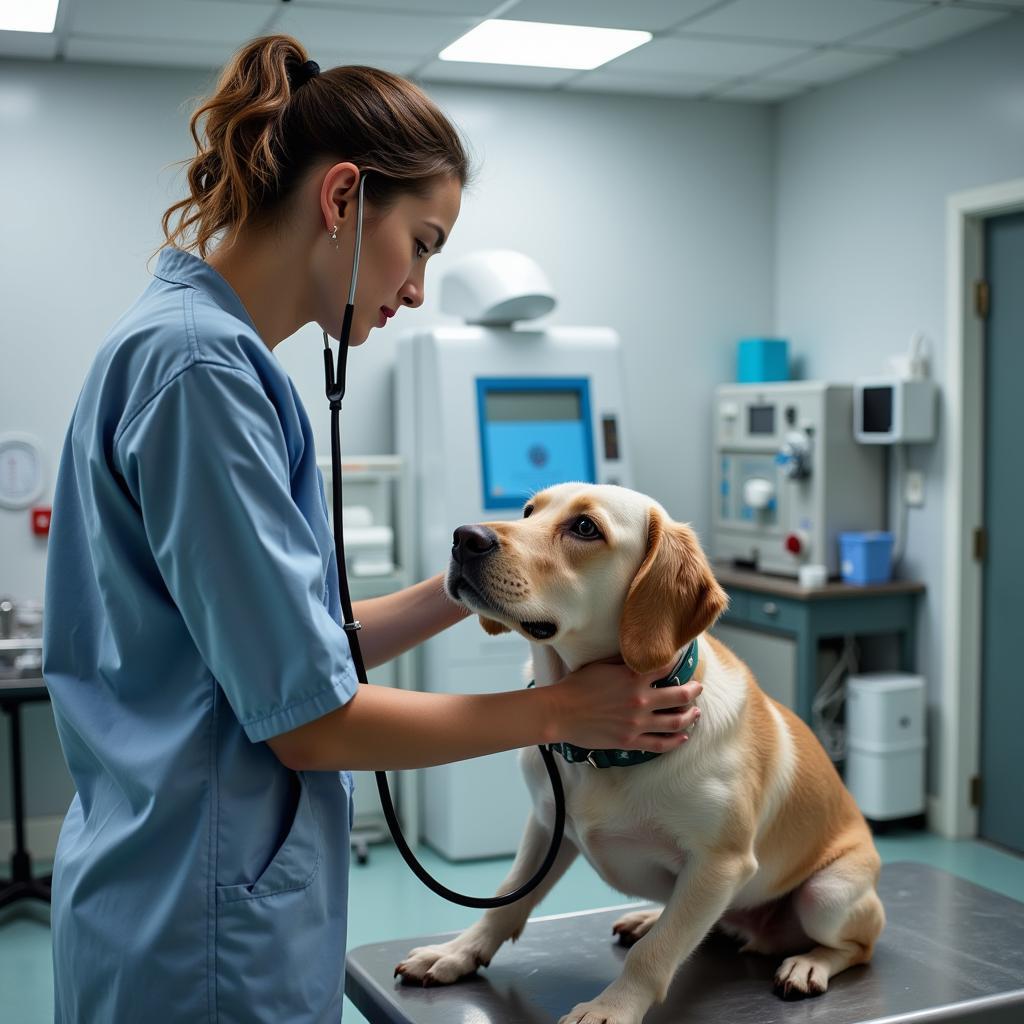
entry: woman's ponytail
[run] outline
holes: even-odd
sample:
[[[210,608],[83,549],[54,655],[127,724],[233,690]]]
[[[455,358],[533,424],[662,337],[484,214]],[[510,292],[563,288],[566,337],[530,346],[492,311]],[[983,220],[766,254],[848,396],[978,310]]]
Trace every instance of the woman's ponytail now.
[[[448,173],[466,185],[469,164],[456,130],[418,87],[394,74],[367,67],[338,67],[312,78],[306,50],[293,37],[278,35],[257,39],[244,46],[224,69],[213,95],[195,111],[189,126],[198,151],[186,170],[190,195],[168,208],[162,220],[166,244],[197,250],[204,259],[215,236],[224,231],[233,234],[245,223],[269,213],[289,195],[297,179],[320,157],[350,161],[377,172],[367,178],[366,198],[383,206],[404,190],[424,194],[431,179]]]

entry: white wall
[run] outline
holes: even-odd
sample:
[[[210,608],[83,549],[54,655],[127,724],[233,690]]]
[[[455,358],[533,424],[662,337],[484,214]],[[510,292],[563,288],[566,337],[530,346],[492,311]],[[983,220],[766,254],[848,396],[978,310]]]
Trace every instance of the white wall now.
[[[935,374],[941,386],[946,368],[946,198],[952,192],[1021,177],[1024,166],[1024,20],[1015,18],[783,105],[778,131],[777,330],[807,355],[806,376],[842,380],[885,371],[887,355],[904,352],[915,329],[924,330],[933,341]],[[902,575],[923,580],[928,588],[920,621],[918,665],[929,681],[931,740],[938,739],[938,716],[957,711],[938,707],[942,665],[944,418],[941,412],[938,444],[912,447],[908,465],[926,472],[926,505],[909,510],[907,553]],[[929,791],[935,793],[941,752],[934,742],[930,750]]]
[[[397,329],[436,320],[436,284],[447,260],[479,247],[514,247],[531,254],[545,267],[562,301],[550,322],[611,324],[622,334],[628,355],[625,380],[636,482],[707,537],[711,388],[732,374],[735,339],[767,331],[773,321],[774,113],[762,106],[448,87],[430,90],[471,139],[480,173],[443,255],[430,261],[427,302],[378,333],[350,360],[343,443],[347,454],[393,452],[391,377]],[[147,283],[146,260],[160,242],[159,217],[183,186],[171,163],[189,155],[189,101],[207,89],[209,77],[198,73],[85,65],[0,61],[0,195],[4,196],[0,260],[0,431],[25,431],[41,438],[49,464],[48,502],[67,423],[88,365],[108,328]],[[42,597],[46,545],[29,534],[28,514],[0,510],[0,591],[21,598]],[[320,335],[307,328],[276,351],[302,392],[324,454],[330,451]],[[54,738],[41,731],[31,734],[29,816],[63,813],[70,795]],[[0,764],[0,819],[8,813],[4,766]]]

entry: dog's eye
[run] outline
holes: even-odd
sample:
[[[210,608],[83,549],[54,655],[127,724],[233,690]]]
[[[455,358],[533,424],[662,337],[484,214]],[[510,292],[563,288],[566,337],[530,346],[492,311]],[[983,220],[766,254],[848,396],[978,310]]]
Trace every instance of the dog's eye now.
[[[593,520],[586,516],[580,516],[574,521],[571,532],[580,537],[588,540],[601,538],[601,534]]]
[[[534,511],[534,507],[531,505],[527,505],[523,511],[523,519],[528,518],[533,511]]]

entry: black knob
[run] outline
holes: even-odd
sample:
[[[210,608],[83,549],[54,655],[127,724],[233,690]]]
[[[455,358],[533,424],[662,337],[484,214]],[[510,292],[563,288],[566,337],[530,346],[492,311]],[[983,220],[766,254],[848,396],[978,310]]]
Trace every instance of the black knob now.
[[[492,529],[478,525],[469,525],[460,527],[454,530],[452,555],[455,560],[463,564],[473,559],[484,556],[497,549],[499,545],[498,537]]]

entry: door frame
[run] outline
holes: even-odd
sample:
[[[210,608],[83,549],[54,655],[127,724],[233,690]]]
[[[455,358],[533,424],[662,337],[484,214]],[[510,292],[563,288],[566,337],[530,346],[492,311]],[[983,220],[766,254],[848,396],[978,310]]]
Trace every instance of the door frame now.
[[[971,804],[972,778],[980,772],[983,566],[973,556],[973,531],[984,524],[983,487],[984,322],[975,312],[974,285],[984,271],[984,222],[992,217],[1024,210],[1024,177],[1000,184],[956,193],[947,197],[947,334],[945,462],[947,467],[945,488],[943,642],[939,714],[937,796],[929,802],[929,822],[932,828],[950,839],[977,836],[979,813]]]

